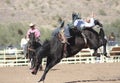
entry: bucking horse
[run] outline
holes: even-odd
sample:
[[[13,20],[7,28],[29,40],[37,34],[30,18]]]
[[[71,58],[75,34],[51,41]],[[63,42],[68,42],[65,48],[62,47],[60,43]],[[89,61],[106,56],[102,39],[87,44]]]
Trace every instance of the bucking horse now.
[[[71,57],[78,53],[80,51],[84,48],[89,48],[94,50],[94,51],[93,55],[96,56],[100,55],[97,52],[98,48],[102,46],[104,47],[103,50],[103,55],[107,56],[106,49],[107,40],[104,38],[105,34],[103,28],[100,28],[100,30],[98,34],[95,30],[94,30],[91,28],[87,29],[89,28],[84,29],[82,32],[84,34],[87,41],[87,43],[86,43],[84,38],[82,34],[81,35],[81,31],[78,30],[73,28],[69,28],[69,31],[71,36],[68,40],[67,38],[69,44],[67,44],[67,56],[65,57]],[[46,75],[50,69],[60,62],[64,57],[64,52],[63,48],[64,50],[64,45],[59,39],[59,37],[51,37],[51,39],[44,41],[43,45],[42,46],[37,53],[37,60],[34,68],[32,72],[32,74],[36,75],[40,65],[42,62],[42,58],[47,58],[46,65],[44,72],[40,80],[38,81],[41,83],[43,83],[45,79]],[[98,26],[103,27],[101,23],[100,22],[96,20],[95,23],[95,25],[100,25]]]

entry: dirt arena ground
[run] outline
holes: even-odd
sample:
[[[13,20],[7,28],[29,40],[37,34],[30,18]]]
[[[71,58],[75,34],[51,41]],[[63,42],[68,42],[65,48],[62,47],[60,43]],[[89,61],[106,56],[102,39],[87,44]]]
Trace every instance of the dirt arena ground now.
[[[45,83],[120,83],[120,63],[97,63],[95,64],[61,64],[57,65],[51,70],[49,72],[46,77]],[[0,83],[37,83],[37,82],[40,78],[43,72],[44,71],[39,71],[37,75],[33,75],[29,72],[32,72],[30,71],[28,66],[24,66],[20,67],[5,67],[0,68]]]

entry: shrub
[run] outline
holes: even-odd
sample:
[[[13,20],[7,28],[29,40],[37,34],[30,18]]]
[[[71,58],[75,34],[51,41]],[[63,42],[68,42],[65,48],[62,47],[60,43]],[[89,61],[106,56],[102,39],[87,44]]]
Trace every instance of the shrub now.
[[[41,36],[40,38],[43,42],[45,39],[49,39],[51,35],[52,30],[51,32],[51,30],[44,27],[40,28]]]
[[[11,44],[15,45],[20,46],[20,44],[21,38],[25,36],[28,29],[28,27],[27,29],[28,25],[21,23],[11,23],[7,24],[0,24],[0,39],[1,37],[0,41],[0,45],[7,45]],[[44,41],[47,37],[47,39],[50,38],[51,34],[51,30],[47,29],[44,27],[42,28],[40,28],[41,36],[41,40]]]
[[[11,4],[11,1],[9,0],[4,1],[8,4]]]
[[[21,39],[24,34],[25,36],[26,30],[25,25],[21,23],[10,23],[8,24],[0,24],[0,35],[1,41],[0,39],[0,44],[5,45],[9,44],[10,43],[15,44],[19,44]]]
[[[101,9],[100,8],[99,13],[100,15],[105,16],[107,15],[105,11]]]

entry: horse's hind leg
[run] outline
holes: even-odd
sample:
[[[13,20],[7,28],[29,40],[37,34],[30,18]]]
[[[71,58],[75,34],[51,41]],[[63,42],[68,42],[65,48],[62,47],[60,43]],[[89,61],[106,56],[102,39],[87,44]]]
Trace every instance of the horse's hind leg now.
[[[31,65],[30,69],[33,69],[34,67],[33,57],[31,60]]]
[[[107,55],[106,46],[107,42],[107,41],[108,40],[104,39],[103,51],[103,55],[107,57],[110,57],[108,56]]]
[[[45,79],[46,75],[50,69],[58,63],[58,62],[55,61],[57,60],[53,59],[47,58],[47,62],[46,67],[43,74],[41,78],[38,82],[43,82]]]
[[[100,56],[100,55],[97,51],[99,50],[95,49],[94,50],[93,56],[101,57]]]
[[[107,56],[106,47],[106,45],[104,45],[103,48],[103,55],[106,56]]]

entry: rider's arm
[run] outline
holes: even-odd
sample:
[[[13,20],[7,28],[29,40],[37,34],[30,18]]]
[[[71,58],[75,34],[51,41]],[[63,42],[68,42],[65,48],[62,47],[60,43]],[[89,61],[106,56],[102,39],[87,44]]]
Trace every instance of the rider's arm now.
[[[91,18],[95,18],[95,15],[92,11]]]
[[[90,23],[85,22],[85,25],[83,26],[87,27],[91,27],[95,26],[94,22],[94,18],[90,18]]]
[[[91,16],[89,24],[88,22],[85,22],[84,28],[85,27],[94,27],[95,25],[94,20],[95,22],[94,17],[95,19],[95,15],[92,11],[90,18]]]

